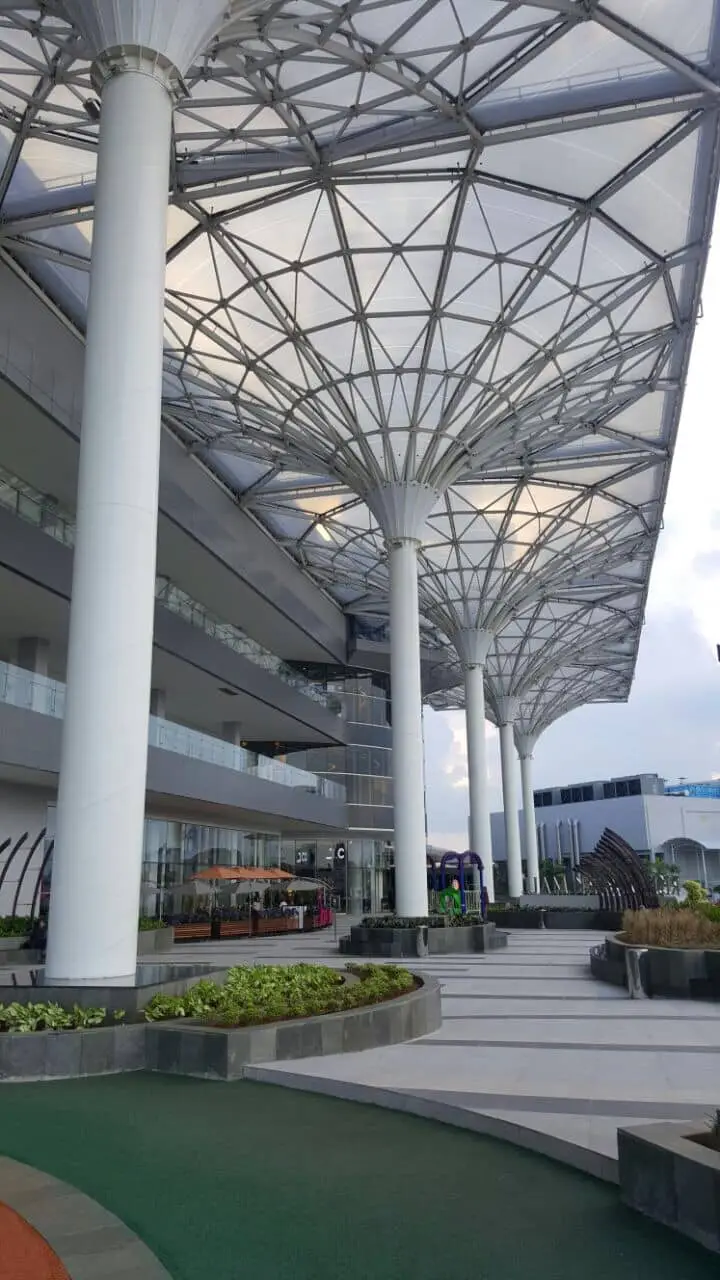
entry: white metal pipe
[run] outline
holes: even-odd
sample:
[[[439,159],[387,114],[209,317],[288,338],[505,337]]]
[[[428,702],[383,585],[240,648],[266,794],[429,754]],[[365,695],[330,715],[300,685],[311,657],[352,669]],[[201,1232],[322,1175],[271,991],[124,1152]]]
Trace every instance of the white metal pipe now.
[[[535,817],[532,771],[532,762],[533,758],[531,754],[521,754],[520,761],[526,866],[527,870],[527,893],[532,894],[538,893],[540,885],[539,858]]]
[[[418,542],[413,538],[392,540],[389,545],[392,732],[394,795],[396,913],[405,917],[423,917],[428,914],[424,774],[417,563]]]
[[[66,705],[63,731],[46,973],[56,984],[126,983],[135,974],[142,857],[156,556],[167,200],[172,106],[167,86],[149,67],[112,75],[103,89],[90,285]]]
[[[562,820],[556,820],[556,838],[557,860],[561,864],[563,860],[562,839]]]
[[[492,852],[490,807],[487,777],[487,757],[486,753],[484,677],[483,668],[479,663],[465,666],[465,692],[470,823],[470,848],[479,855],[483,863],[485,884],[489,902],[495,901]]]
[[[510,898],[519,898],[523,891],[522,855],[521,850],[516,762],[513,723],[506,723],[499,726],[506,851],[508,874],[508,889]]]

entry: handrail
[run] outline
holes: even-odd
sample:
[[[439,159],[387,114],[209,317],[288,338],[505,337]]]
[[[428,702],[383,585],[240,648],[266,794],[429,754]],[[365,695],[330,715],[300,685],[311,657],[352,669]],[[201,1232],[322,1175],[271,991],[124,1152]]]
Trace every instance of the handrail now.
[[[235,624],[224,622],[167,577],[157,577],[155,597],[166,607],[222,644],[266,670],[300,693],[339,715],[343,709],[339,698],[316,684],[309,681],[282,659],[251,638]],[[75,520],[53,500],[23,480],[0,467],[0,503],[66,546],[73,547],[75,543]]]
[[[336,781],[258,753],[204,733],[155,716],[149,716],[148,741],[150,746],[241,772],[260,779],[343,802],[347,799],[345,787]],[[63,683],[0,661],[0,703],[21,707],[46,716],[62,720],[65,709],[66,687]]]

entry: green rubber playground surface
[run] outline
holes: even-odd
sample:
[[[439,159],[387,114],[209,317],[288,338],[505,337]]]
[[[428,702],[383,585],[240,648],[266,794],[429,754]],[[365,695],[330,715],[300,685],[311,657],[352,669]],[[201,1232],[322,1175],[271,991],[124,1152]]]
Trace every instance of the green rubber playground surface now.
[[[617,1190],[531,1153],[443,1125],[364,1106],[252,1083],[223,1084],[145,1074],[0,1088],[0,1153],[48,1171],[94,1197],[141,1237],[177,1280],[447,1280],[640,1280],[718,1280],[718,1259],[620,1206]]]

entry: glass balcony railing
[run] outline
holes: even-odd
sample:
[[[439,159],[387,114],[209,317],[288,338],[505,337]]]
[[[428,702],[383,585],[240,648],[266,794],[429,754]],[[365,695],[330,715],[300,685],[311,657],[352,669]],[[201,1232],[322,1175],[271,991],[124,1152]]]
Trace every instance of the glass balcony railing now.
[[[62,511],[53,499],[43,494],[10,473],[0,467],[0,504],[28,522],[33,524],[47,534],[69,547],[74,546],[74,522],[68,513]]]
[[[158,577],[156,581],[156,598],[166,607],[211,637],[272,674],[305,696],[325,706],[335,714],[341,714],[342,708],[340,700],[322,687],[309,681],[284,661],[245,634],[239,627],[216,618],[206,607],[195,600],[166,577]],[[68,547],[75,546],[75,523],[69,512],[61,511],[55,502],[12,474],[0,468],[0,504]]]
[[[340,714],[342,709],[339,698],[321,687],[309,681],[280,658],[249,637],[238,626],[220,621],[202,605],[195,601],[184,591],[168,579],[158,578],[156,585],[156,597],[169,609],[204,631],[208,635],[274,675],[301,693],[327,707],[336,714]]]
[[[148,741],[150,746],[230,769],[280,785],[302,790],[344,803],[346,796],[345,787],[338,782],[232,744],[203,733],[151,715],[149,719]],[[65,684],[9,664],[0,662],[0,702],[34,711],[42,715],[63,719],[65,706]]]

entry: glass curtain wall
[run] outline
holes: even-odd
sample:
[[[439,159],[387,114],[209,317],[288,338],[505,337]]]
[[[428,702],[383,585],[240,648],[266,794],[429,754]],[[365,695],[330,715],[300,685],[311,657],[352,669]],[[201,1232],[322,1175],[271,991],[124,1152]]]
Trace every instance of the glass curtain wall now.
[[[235,866],[261,869],[281,866],[281,836],[277,833],[253,832],[147,818],[145,826],[145,849],[143,867],[142,914],[158,917],[172,913],[186,913],[203,906],[208,890],[191,879],[197,872],[213,866]],[[231,906],[230,896],[238,891],[230,887],[223,892],[228,901],[219,901],[219,905]]]
[[[391,702],[388,676],[375,673],[349,673],[327,675],[326,685],[342,702],[348,730],[347,746],[322,746],[288,754],[287,762],[343,784],[346,792],[348,809],[348,830],[332,836],[285,843],[283,858],[289,862],[294,859],[295,872],[333,881],[333,891],[341,898],[342,905],[351,915],[374,914],[394,907],[394,872]],[[344,869],[338,866],[336,851],[340,843],[344,850]]]

